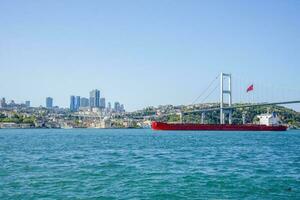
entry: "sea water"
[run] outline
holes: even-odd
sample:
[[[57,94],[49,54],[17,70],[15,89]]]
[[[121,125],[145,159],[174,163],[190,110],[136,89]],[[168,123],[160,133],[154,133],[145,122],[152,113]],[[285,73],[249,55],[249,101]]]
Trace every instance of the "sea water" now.
[[[300,199],[300,131],[274,132],[165,132],[159,132],[148,129],[71,129],[67,130],[59,129],[0,129],[0,199],[143,199]]]

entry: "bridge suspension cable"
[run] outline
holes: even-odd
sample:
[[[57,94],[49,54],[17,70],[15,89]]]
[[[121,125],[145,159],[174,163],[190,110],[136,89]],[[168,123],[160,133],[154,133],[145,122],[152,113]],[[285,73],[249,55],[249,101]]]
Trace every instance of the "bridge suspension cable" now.
[[[192,102],[192,105],[196,103],[201,97],[202,99],[202,97],[211,87],[218,79],[220,75],[216,76],[218,77],[215,77],[205,89],[206,90],[203,90],[201,94]],[[202,102],[202,103],[213,93],[211,92],[207,97],[206,96]],[[217,87],[213,89],[213,91],[217,89],[218,86],[215,86]]]
[[[213,93],[217,90],[219,86],[217,84],[213,89],[201,102],[202,105]]]

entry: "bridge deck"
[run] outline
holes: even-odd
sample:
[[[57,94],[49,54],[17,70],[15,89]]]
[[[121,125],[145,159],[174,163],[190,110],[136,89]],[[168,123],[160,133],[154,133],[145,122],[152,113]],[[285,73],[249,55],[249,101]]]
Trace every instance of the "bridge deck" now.
[[[262,106],[276,105],[293,104],[300,103],[300,101],[296,100],[297,101],[289,101],[281,102],[265,103],[251,104],[243,105],[239,105],[227,107],[223,107],[223,110],[229,110],[241,108],[253,107]],[[203,112],[219,111],[220,109],[220,107],[216,107],[214,108],[210,108],[197,110],[184,112],[184,114],[190,113]]]

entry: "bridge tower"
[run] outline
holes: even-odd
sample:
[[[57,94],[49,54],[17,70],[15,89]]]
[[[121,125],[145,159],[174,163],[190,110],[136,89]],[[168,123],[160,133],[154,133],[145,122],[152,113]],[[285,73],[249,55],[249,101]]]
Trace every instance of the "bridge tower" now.
[[[224,111],[224,95],[228,95],[228,107],[231,107],[232,105],[232,83],[231,74],[229,74],[221,73],[220,78],[220,124],[224,124],[225,122],[225,114],[228,114],[229,124],[233,123],[232,122],[232,109]],[[224,81],[225,81],[229,82],[226,84],[228,84],[227,88],[224,87]]]

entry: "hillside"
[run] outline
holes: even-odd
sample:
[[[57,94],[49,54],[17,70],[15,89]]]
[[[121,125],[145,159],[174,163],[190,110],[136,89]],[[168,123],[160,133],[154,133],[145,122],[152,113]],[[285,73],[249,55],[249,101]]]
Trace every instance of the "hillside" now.
[[[235,109],[233,112],[233,124],[242,124],[242,116],[244,112],[246,119],[246,123],[254,123],[258,121],[256,116],[263,113],[271,112],[275,112],[279,117],[283,123],[293,127],[300,127],[300,113],[288,108],[282,106],[278,106],[274,105],[275,106],[263,106],[259,107],[245,108]],[[149,107],[137,112],[131,113],[131,117],[139,117],[152,116],[158,114],[156,113],[161,113],[160,117],[155,119],[157,120],[167,122],[179,122],[180,118],[178,114],[175,113],[198,110],[204,107],[214,107],[219,105],[215,103],[207,104],[189,106],[174,106],[170,105],[155,107]],[[188,123],[201,123],[201,113],[189,113],[183,115],[183,122]],[[205,119],[204,123],[214,124],[219,122],[219,111],[212,112],[207,112],[205,115]],[[241,104],[234,104],[237,105],[243,105]],[[156,118],[152,118],[153,120]]]

